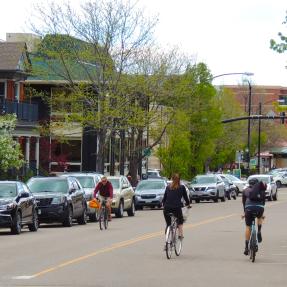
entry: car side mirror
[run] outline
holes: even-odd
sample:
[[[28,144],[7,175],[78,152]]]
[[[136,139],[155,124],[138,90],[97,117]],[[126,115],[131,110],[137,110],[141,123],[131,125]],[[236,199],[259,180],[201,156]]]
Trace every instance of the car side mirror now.
[[[69,191],[69,194],[71,194],[75,192],[77,190],[75,188],[71,188]]]
[[[20,192],[22,193],[18,196],[21,198],[28,198],[30,196],[28,192]]]

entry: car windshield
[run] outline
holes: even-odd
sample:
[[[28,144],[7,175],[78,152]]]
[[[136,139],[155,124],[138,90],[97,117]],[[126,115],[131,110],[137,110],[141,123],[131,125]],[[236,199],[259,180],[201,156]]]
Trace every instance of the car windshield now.
[[[40,193],[44,192],[55,193],[67,193],[68,191],[68,184],[66,179],[58,179],[52,180],[40,179],[36,179],[28,182],[27,184],[29,187],[32,193]]]
[[[118,178],[108,178],[108,181],[110,181],[114,189],[119,189],[120,185],[120,182]]]
[[[216,177],[212,176],[197,176],[192,180],[192,184],[203,184],[216,183],[217,181]]]
[[[94,177],[88,176],[75,176],[78,180],[83,188],[95,188],[95,184],[93,178]]]
[[[165,189],[166,185],[165,185],[164,181],[154,181],[144,180],[139,183],[136,189],[138,191],[146,190],[161,189]]]
[[[0,198],[9,198],[14,197],[18,194],[17,193],[16,183],[1,183],[0,186]]]
[[[253,179],[254,178],[258,179],[258,180],[263,182],[264,183],[270,183],[270,177],[261,177],[259,176],[257,177],[258,176],[250,178],[249,177],[248,181],[249,183],[249,180]]]
[[[225,174],[224,176],[225,176],[231,180],[233,181],[237,181],[240,179],[234,176],[229,174]]]

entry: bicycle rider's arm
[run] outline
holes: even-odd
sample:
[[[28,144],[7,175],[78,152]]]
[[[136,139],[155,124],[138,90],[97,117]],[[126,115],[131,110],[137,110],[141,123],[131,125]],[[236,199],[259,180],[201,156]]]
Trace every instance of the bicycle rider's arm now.
[[[100,188],[100,183],[98,183],[95,188],[94,191],[94,198],[96,198],[96,196]]]
[[[113,187],[111,183],[109,185],[109,191],[110,197],[112,200],[113,196]]]
[[[245,212],[245,205],[247,197],[246,198],[245,190],[243,190],[242,195],[242,199],[243,209]]]
[[[167,195],[167,191],[168,187],[166,187],[165,191],[162,202],[163,204],[164,206],[165,204]]]
[[[186,190],[184,186],[182,186],[183,192],[183,197],[187,206],[190,206],[190,201],[187,194]]]

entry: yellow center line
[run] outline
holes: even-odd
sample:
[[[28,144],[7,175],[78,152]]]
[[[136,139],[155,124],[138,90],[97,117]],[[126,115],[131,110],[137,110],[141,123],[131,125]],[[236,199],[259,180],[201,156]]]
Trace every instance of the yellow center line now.
[[[139,242],[158,237],[165,235],[163,231],[157,231],[159,232],[150,233],[128,240],[120,242],[113,244],[109,247],[103,248],[89,254],[75,258],[59,264],[53,267],[48,268],[32,275],[30,278],[34,278],[57,270],[66,266],[74,264],[88,259],[97,255],[110,252],[117,249],[132,245]],[[239,215],[235,213],[225,216],[221,216],[213,218],[208,219],[197,223],[191,224],[185,224],[185,229],[190,229],[215,222],[233,217],[237,215]]]
[[[117,249],[132,245],[139,242],[158,237],[165,235],[163,231],[157,231],[159,232],[148,233],[132,239],[112,244],[110,247],[106,247],[98,250],[89,254],[75,258],[71,260],[61,263],[53,267],[48,268],[33,275],[29,278],[34,278],[57,270],[66,266],[74,264],[88,259],[96,256],[100,254],[107,253]],[[185,229],[192,229],[204,225],[231,218],[232,217],[241,215],[238,213],[235,213],[224,216],[221,216],[207,219],[199,222],[198,223],[186,224],[184,226]],[[277,202],[270,203],[265,207],[271,207],[279,204],[286,203],[287,201]]]

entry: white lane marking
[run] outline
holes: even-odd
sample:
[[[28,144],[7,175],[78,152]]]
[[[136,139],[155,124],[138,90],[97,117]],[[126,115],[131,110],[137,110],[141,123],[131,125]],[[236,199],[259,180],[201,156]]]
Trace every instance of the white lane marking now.
[[[23,275],[21,276],[16,276],[12,277],[12,279],[19,280],[28,280],[34,278],[33,274],[32,276],[28,275]]]

